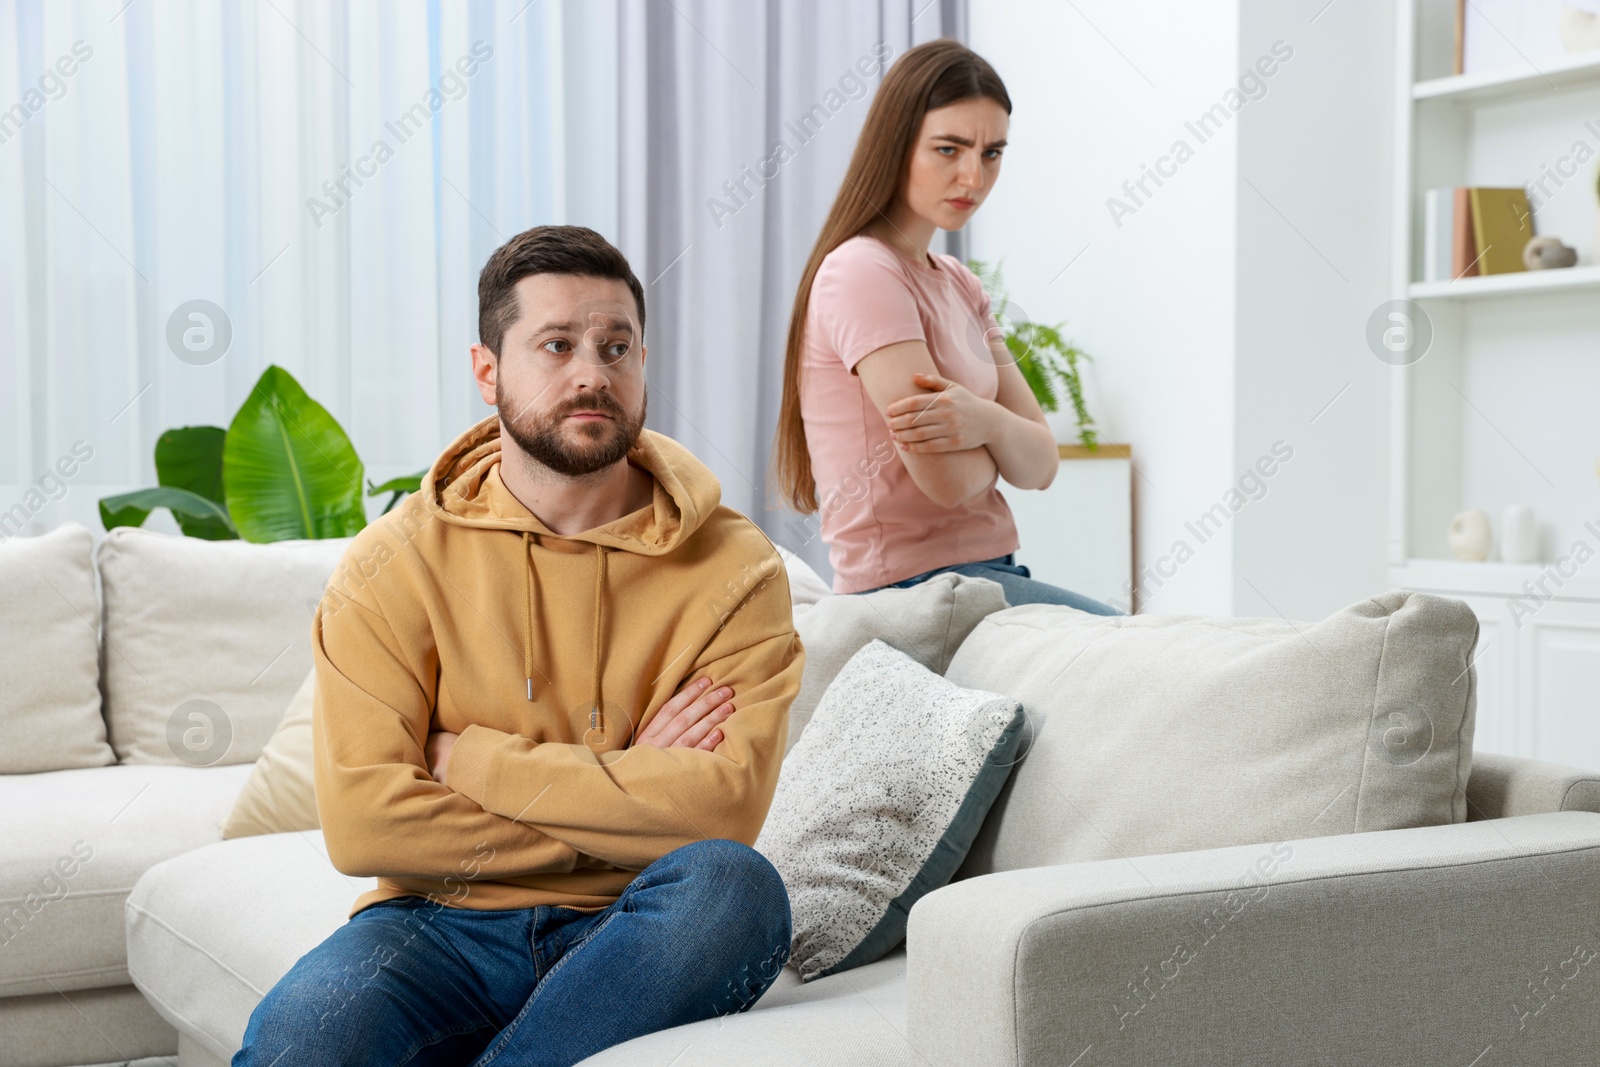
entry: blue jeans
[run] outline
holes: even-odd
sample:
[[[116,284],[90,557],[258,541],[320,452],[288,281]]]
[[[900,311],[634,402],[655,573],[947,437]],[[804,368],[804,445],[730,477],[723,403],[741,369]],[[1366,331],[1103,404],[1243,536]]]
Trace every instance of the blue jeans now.
[[[972,563],[940,567],[879,588],[906,588],[941,573],[950,572],[990,579],[1002,585],[1008,606],[1035,603],[1064,605],[1097,615],[1121,615],[1125,613],[1090,597],[1033,579],[1027,565],[1014,564],[1014,552],[1004,556]],[[859,591],[872,593],[877,589]]]
[[[791,914],[786,889],[772,864],[748,845],[727,839],[708,839],[681,846],[647,866],[611,905],[593,914],[558,906],[490,911],[453,907],[415,894],[368,905],[295,964],[253,1011],[233,1067],[340,1065],[518,1067],[572,1065],[601,1050],[649,1032],[748,1009],[766,992],[790,956]]]

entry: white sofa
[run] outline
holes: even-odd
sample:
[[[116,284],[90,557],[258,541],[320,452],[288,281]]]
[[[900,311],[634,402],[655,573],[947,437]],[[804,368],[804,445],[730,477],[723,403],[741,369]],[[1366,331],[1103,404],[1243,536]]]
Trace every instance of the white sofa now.
[[[1466,793],[1468,822],[1294,839],[1294,866],[1191,967],[1173,972],[1171,933],[1198,917],[1233,916],[1240,873],[1262,857],[1259,844],[1059,864],[1061,842],[1032,831],[1034,814],[1020,795],[991,811],[985,841],[954,880],[913,907],[907,942],[881,961],[802,985],[792,965],[750,1012],[644,1036],[584,1061],[597,1067],[842,1064],[1406,1063],[1410,1066],[1594,1061],[1600,1038],[1595,982],[1600,944],[1600,773],[1478,753]],[[120,761],[104,765],[0,775],[0,838],[8,852],[0,895],[12,923],[0,948],[0,1065],[50,1067],[175,1055],[181,1067],[228,1063],[256,1003],[297,959],[344,922],[351,903],[373,880],[343,876],[329,864],[318,830],[222,840],[219,827],[251,768],[249,760],[201,767]],[[159,630],[210,596],[212,612],[226,595],[160,570],[129,599],[129,558],[171,568],[165,550],[142,533],[98,561],[106,584],[103,657],[129,653],[143,624]],[[1073,746],[1037,744],[1027,756],[1034,783],[1075,776]],[[290,637],[273,664],[289,694],[307,666]],[[265,741],[261,722],[232,723],[239,754]],[[293,615],[255,611],[249,625],[295,626]],[[102,663],[107,723],[119,698]],[[284,604],[307,599],[293,582],[278,582]],[[163,617],[162,596],[184,609]]]

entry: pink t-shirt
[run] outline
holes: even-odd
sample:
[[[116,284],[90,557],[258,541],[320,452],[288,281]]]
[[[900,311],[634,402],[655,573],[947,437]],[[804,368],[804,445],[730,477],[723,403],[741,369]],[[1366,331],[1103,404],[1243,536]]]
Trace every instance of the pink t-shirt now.
[[[991,401],[998,394],[998,372],[983,335],[995,325],[989,300],[976,276],[953,255],[937,255],[923,270],[874,235],[862,234],[846,240],[825,257],[814,278],[808,307],[799,394],[821,518],[821,535],[830,548],[835,593],[863,591],[905,579],[933,569],[999,557],[1015,551],[1019,542],[1012,515],[995,482],[959,507],[944,508],[928,498],[909,475],[882,416],[853,368],[862,357],[889,344],[910,340],[925,340],[938,373]]]

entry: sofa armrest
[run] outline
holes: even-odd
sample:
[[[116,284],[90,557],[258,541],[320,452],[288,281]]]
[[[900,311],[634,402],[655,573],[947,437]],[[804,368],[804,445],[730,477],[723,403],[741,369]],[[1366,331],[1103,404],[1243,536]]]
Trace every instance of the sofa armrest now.
[[[1511,817],[1557,811],[1583,811],[1600,812],[1600,772],[1588,771],[1544,761],[1484,752],[1474,752],[1467,789],[1468,821]]]
[[[1531,816],[1009,871],[958,881],[925,896],[911,910],[908,929],[908,1036],[929,1064],[1112,1067],[1160,1063],[1299,1064],[1392,1063],[1413,1066],[1590,1061],[1600,1040],[1600,813],[1558,812]]]

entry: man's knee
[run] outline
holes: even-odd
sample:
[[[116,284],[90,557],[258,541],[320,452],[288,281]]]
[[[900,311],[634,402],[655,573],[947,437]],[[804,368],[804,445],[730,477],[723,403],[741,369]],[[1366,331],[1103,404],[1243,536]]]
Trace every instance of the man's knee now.
[[[788,895],[780,874],[768,859],[749,845],[730,839],[704,839],[679,848],[669,855],[675,865],[682,868],[682,880],[703,887],[709,907],[720,903],[747,914],[753,912],[781,920],[786,929],[790,918]]]

